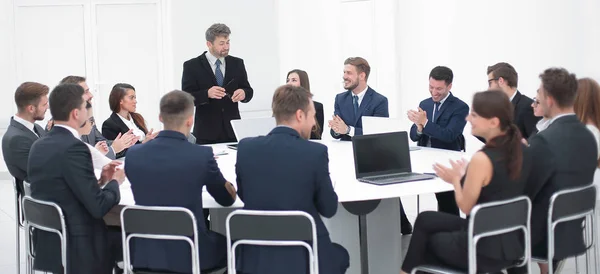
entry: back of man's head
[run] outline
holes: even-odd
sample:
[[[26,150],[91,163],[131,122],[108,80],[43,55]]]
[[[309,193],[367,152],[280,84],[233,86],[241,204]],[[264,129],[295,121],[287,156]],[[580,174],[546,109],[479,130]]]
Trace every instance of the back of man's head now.
[[[84,91],[82,87],[76,84],[60,84],[54,88],[50,94],[49,98],[50,110],[52,116],[55,121],[69,121],[71,112],[75,109],[80,109],[84,101],[83,97]]]
[[[578,86],[576,75],[568,72],[565,68],[548,68],[544,72],[538,76],[541,80],[543,89],[548,97],[552,97],[556,103],[560,108],[568,108],[573,106]]]
[[[190,128],[193,123],[193,119],[191,119],[194,109],[194,97],[188,93],[178,90],[174,90],[162,96],[160,103],[160,118],[164,125],[164,128],[168,130],[179,130],[185,125]],[[189,134],[189,131],[183,134]],[[189,121],[189,125],[185,124]]]
[[[77,76],[69,75],[71,76],[67,76],[61,80],[59,84],[79,84],[83,82],[86,82],[86,78],[81,76]]]
[[[45,85],[39,83],[33,82],[25,82],[18,87],[15,92],[15,102],[17,106],[19,112],[24,112],[27,107],[31,105],[36,106],[38,105],[42,97],[48,95],[49,91],[49,87]]]
[[[303,88],[289,85],[283,85],[276,89],[272,102],[272,111],[278,125],[293,120],[298,110],[302,110],[304,113],[308,113],[311,101],[312,95],[310,92]]]

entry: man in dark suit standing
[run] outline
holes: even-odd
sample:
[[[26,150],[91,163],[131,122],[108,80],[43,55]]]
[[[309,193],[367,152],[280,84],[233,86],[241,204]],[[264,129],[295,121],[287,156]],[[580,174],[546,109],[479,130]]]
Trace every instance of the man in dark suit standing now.
[[[312,215],[316,224],[320,273],[336,274],[345,272],[349,266],[349,255],[342,246],[332,243],[321,217],[332,218],[337,211],[338,199],[329,176],[327,147],[321,144],[308,141],[315,122],[315,109],[309,92],[303,88],[286,85],[278,88],[274,93],[272,106],[277,125],[268,135],[240,140],[238,147],[236,166],[236,176],[239,195],[245,205],[244,209],[255,210],[300,210]],[[308,273],[308,256],[302,247],[268,247],[242,246],[237,266],[238,273],[249,274],[290,273]]]
[[[551,196],[558,191],[569,188],[585,186],[592,183],[597,164],[597,152],[596,143],[592,134],[578,119],[574,113],[573,106],[577,88],[577,81],[576,76],[561,68],[549,68],[540,75],[541,83],[537,93],[536,98],[544,111],[544,118],[549,120],[549,124],[546,129],[534,135],[529,141],[531,150],[536,159],[533,163],[533,168],[525,189],[532,202],[531,227],[531,238],[532,256],[546,258],[548,245],[547,236],[547,218]],[[561,260],[567,256],[584,253],[585,248],[581,223],[582,219],[572,221],[557,225],[555,232],[555,260]],[[525,273],[525,268],[520,271],[511,273]],[[558,267],[559,263],[555,262],[553,267]]]
[[[189,94],[182,91],[170,91],[160,100],[160,120],[164,124],[164,128],[153,141],[130,148],[125,159],[125,170],[130,182],[136,204],[147,206],[170,206],[185,207],[193,212],[197,220],[203,220],[202,190],[204,186],[220,205],[231,206],[236,199],[236,192],[232,184],[223,177],[215,160],[212,148],[189,143],[187,138],[193,125],[194,98]],[[133,264],[135,268],[157,271],[167,271],[181,273],[192,273],[189,245],[184,242],[170,242],[139,239],[134,242]],[[203,222],[197,222],[199,242],[199,253],[202,271],[206,271],[223,268],[227,266],[226,237],[208,229]]]
[[[341,93],[335,96],[334,114],[333,119],[329,121],[330,132],[333,138],[348,141],[355,135],[362,135],[362,116],[389,117],[388,102],[386,97],[378,93],[367,85],[367,81],[370,73],[370,67],[368,63],[364,58],[358,57],[350,57],[344,61],[344,87],[347,91]]]
[[[55,124],[51,131],[33,144],[29,155],[28,172],[33,198],[56,203],[60,206],[66,219],[67,237],[67,273],[110,274],[115,265],[121,245],[119,236],[111,239],[103,219],[104,215],[120,201],[119,185],[124,181],[124,171],[116,168],[119,162],[112,162],[103,168],[100,181],[95,176],[89,147],[82,142],[76,129],[85,124],[88,118],[86,106],[87,102],[83,99],[84,91],[80,85],[66,84],[56,86],[50,94],[49,101]],[[60,239],[54,234],[35,229],[36,236],[34,269],[63,274],[60,257]]]
[[[228,142],[235,142],[236,140],[230,121],[240,118],[238,102],[247,103],[253,98],[253,90],[249,83],[243,60],[229,55],[229,43],[230,28],[223,24],[213,24],[206,32],[206,37],[208,50],[201,55],[185,62],[183,66],[182,89],[194,96],[196,108],[194,130],[194,135],[198,144],[210,144]]]
[[[488,84],[490,89],[500,89],[509,97],[514,108],[514,122],[517,126],[522,134],[523,138],[527,139],[533,135],[536,131],[536,125],[541,117],[537,117],[534,115],[532,106],[533,100],[530,98],[520,93],[517,88],[518,82],[518,74],[512,65],[501,62],[487,68]]]
[[[409,110],[407,114],[410,121],[414,123],[411,128],[410,133],[411,140],[417,142],[418,146],[460,151],[464,149],[464,137],[462,134],[466,123],[465,119],[469,112],[469,106],[451,93],[453,78],[453,71],[447,67],[441,66],[437,66],[430,72],[429,79],[429,90],[431,97],[420,102],[418,110]],[[457,206],[453,190],[448,192],[436,193],[436,197],[438,202],[438,211],[444,212],[458,216],[460,212]]]
[[[21,195],[23,192],[23,181],[28,181],[27,170],[28,159],[31,147],[36,140],[46,135],[46,131],[34,121],[42,121],[48,108],[48,98],[49,88],[43,84],[32,82],[25,82],[18,87],[15,93],[15,102],[17,106],[18,112],[11,118],[10,123],[2,139],[2,149],[4,160],[11,175],[16,179],[17,185],[17,190]]]

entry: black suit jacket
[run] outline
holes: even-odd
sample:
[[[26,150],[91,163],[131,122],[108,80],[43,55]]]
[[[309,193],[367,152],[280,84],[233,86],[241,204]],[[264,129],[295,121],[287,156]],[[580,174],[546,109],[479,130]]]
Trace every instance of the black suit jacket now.
[[[184,135],[176,131],[163,130],[150,142],[130,148],[125,160],[126,174],[131,184],[131,188],[137,205],[152,206],[173,206],[184,207],[192,211],[196,217],[198,230],[200,263],[203,269],[209,269],[215,267],[226,255],[226,246],[225,241],[220,242],[217,234],[205,227],[203,212],[202,193],[203,186],[207,186],[207,191],[213,196],[218,203],[224,206],[229,206],[233,204],[234,200],[225,187],[225,179],[219,169],[211,148],[189,143]],[[180,241],[176,242],[145,240],[134,240],[133,264],[137,268],[174,271],[180,273],[191,273],[190,249],[188,244]]]
[[[115,258],[113,253],[109,252],[109,241],[107,235],[107,228],[102,217],[113,207],[120,202],[119,184],[114,180],[107,183],[105,187],[101,189],[95,176],[89,148],[79,139],[72,135],[71,131],[59,126],[55,126],[48,134],[40,139],[32,146],[29,158],[28,171],[32,194],[33,198],[56,203],[61,207],[66,220],[68,252],[67,253],[68,273],[82,273],[105,274],[111,273]],[[36,236],[35,247],[35,269],[58,273],[62,273],[60,254],[60,243],[57,235],[35,229]]]
[[[187,92],[194,96],[196,109],[195,116],[195,123],[193,132],[197,139],[197,143],[215,143],[226,141],[235,140],[235,136],[230,122],[231,120],[240,119],[238,104],[233,102],[230,97],[225,97],[221,99],[212,99],[208,97],[208,90],[213,86],[218,86],[214,73],[206,57],[206,51],[201,55],[187,61],[183,64],[182,90]],[[224,87],[232,94],[236,89],[243,89],[245,92],[245,99],[241,102],[245,103],[249,102],[253,96],[253,90],[248,82],[247,75],[244,63],[242,59],[228,55],[225,59],[225,71],[223,83]],[[224,140],[222,136],[228,136]]]
[[[597,164],[597,153],[595,140],[591,132],[579,121],[575,115],[571,115],[558,118],[544,130],[529,139],[530,149],[535,157],[531,174],[525,189],[526,193],[532,201],[531,233],[532,249],[533,255],[546,257],[547,249],[547,220],[550,198],[555,192],[568,188],[578,187],[591,184]],[[582,235],[581,219],[556,226],[555,234],[555,255],[558,260],[566,255],[583,252],[584,246]]]
[[[102,129],[102,135],[107,139],[113,141],[115,140],[119,133],[123,134],[127,133],[130,129],[120,118],[117,113],[112,113],[108,119],[103,122]],[[124,150],[116,154],[116,158],[120,158],[125,156],[128,149],[124,149]],[[134,120],[134,124],[144,132],[144,135],[148,133]],[[141,142],[139,141],[135,144],[140,144]]]
[[[533,100],[517,91],[514,97],[511,102],[514,108],[514,122],[517,126],[522,134],[523,138],[527,139],[533,135],[537,131],[536,126],[537,122],[542,118],[534,116],[533,110],[532,106]]]
[[[39,137],[33,132],[22,124],[16,121],[11,117],[10,123],[2,139],[2,149],[4,160],[9,172],[17,180],[17,190],[21,195],[23,192],[23,181],[28,181],[27,167],[30,150],[34,142],[38,140]],[[40,126],[34,123],[34,126],[41,137],[46,136],[46,131]]]
[[[316,113],[316,123],[318,126],[318,135],[313,131],[312,130],[311,135],[310,139],[321,139],[324,129],[324,115],[323,104],[319,102],[313,101]]]

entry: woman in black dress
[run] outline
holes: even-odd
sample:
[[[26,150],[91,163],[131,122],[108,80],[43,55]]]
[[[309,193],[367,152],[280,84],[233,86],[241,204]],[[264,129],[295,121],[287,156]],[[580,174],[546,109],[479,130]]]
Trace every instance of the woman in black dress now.
[[[301,86],[310,92],[310,84],[308,76],[306,72],[298,69],[295,69],[287,73],[286,83],[295,86]],[[312,130],[310,139],[316,139],[320,140],[323,132],[324,121],[324,117],[323,104],[317,101],[313,101],[316,113],[316,121],[315,125]]]
[[[502,91],[485,91],[474,94],[471,112],[466,119],[472,124],[472,134],[489,140],[481,150],[474,154],[469,164],[465,160],[451,161],[451,168],[435,163],[434,168],[438,177],[454,186],[456,201],[459,208],[467,215],[467,219],[439,212],[424,212],[418,215],[409,247],[400,273],[409,273],[415,267],[425,264],[443,265],[468,270],[468,254],[467,243],[468,217],[473,207],[478,204],[513,198],[524,194],[525,179],[529,173],[531,162],[521,141],[520,131],[513,123],[513,110],[509,99]],[[523,256],[523,244],[520,230],[511,233],[482,239],[479,243],[476,254],[478,271],[495,272],[512,265]]]

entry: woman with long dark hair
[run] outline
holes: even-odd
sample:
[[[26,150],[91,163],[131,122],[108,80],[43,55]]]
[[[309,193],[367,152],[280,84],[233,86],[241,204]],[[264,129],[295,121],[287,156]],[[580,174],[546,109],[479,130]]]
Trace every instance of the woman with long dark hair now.
[[[523,195],[525,180],[529,172],[531,162],[526,156],[519,129],[513,123],[513,108],[507,95],[500,91],[485,91],[474,94],[471,113],[467,117],[467,121],[471,123],[473,134],[489,140],[481,150],[474,154],[469,164],[465,160],[451,161],[451,168],[435,163],[434,168],[438,177],[453,185],[458,207],[468,216],[475,205],[495,201],[508,199]],[[402,268],[402,273],[410,273],[414,267],[424,264],[441,264],[464,270],[468,270],[468,255],[467,242],[468,220],[452,215],[440,212],[423,212],[418,215],[409,247]],[[523,244],[520,232],[516,231],[512,233],[481,239],[476,250],[478,272],[495,272],[512,265],[523,256]]]
[[[153,139],[159,132],[153,132],[153,129],[148,130],[146,123],[142,115],[136,112],[137,100],[135,88],[132,85],[123,83],[114,85],[109,96],[109,102],[110,108],[113,112],[109,118],[105,120],[102,126],[102,135],[109,140],[114,140],[119,136],[131,131],[137,138],[133,139],[137,143],[144,143]],[[117,154],[117,158],[124,157],[126,153],[127,149],[126,149]]]
[[[296,86],[300,86],[304,88],[310,92],[310,84],[308,76],[306,72],[298,69],[295,69],[287,73],[286,83],[290,85]],[[324,121],[324,117],[323,104],[317,101],[313,101],[316,112],[316,123],[312,130],[310,139],[319,139],[320,141],[323,131]]]

